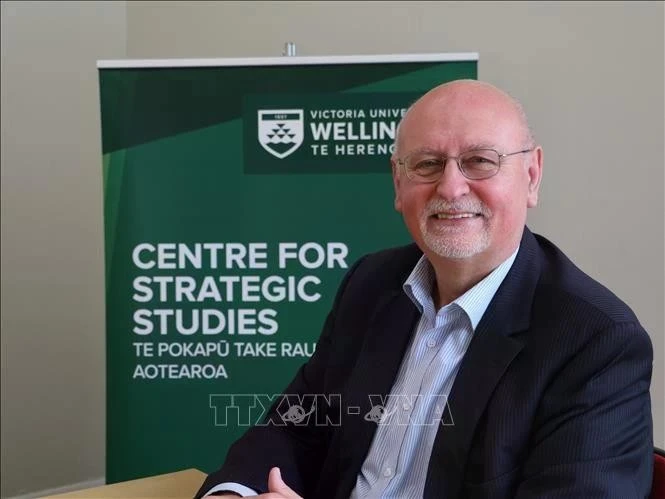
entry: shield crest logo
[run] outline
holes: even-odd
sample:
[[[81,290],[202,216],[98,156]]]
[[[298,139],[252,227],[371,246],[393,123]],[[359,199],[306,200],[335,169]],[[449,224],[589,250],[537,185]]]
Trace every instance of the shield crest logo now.
[[[285,109],[281,110],[258,110],[258,140],[262,147],[270,154],[280,159],[283,159],[297,150],[303,142],[304,136],[304,123],[303,116],[304,114],[302,109]]]

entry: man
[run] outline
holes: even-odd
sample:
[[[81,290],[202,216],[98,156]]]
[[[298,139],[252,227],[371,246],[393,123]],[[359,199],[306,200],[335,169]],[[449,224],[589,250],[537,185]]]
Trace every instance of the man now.
[[[373,497],[492,498],[526,497],[637,498],[649,495],[653,446],[649,391],[652,363],[651,341],[630,309],[609,291],[581,272],[550,242],[525,228],[527,209],[537,204],[543,161],[542,148],[535,144],[520,104],[494,86],[474,81],[455,81],[429,91],[410,108],[399,126],[392,164],[396,208],[401,214],[416,244],[367,256],[354,265],[341,285],[313,357],[301,369],[285,392],[304,402],[303,412],[324,412],[301,423],[283,423],[278,402],[267,417],[272,424],[251,429],[230,449],[224,468],[208,477],[198,494],[268,494],[260,497],[355,498]],[[307,394],[326,395],[327,399],[301,397]]]

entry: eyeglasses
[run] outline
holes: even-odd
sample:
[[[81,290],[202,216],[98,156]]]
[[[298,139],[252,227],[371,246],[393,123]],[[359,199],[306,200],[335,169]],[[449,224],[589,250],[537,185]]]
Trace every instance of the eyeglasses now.
[[[500,154],[494,149],[477,149],[464,152],[459,157],[445,156],[430,152],[416,151],[397,161],[403,167],[407,177],[414,182],[423,183],[432,183],[438,181],[442,176],[449,158],[455,160],[460,171],[464,177],[473,180],[480,180],[489,178],[497,174],[501,166],[501,160],[507,157],[532,151],[535,149],[531,148],[510,153]]]

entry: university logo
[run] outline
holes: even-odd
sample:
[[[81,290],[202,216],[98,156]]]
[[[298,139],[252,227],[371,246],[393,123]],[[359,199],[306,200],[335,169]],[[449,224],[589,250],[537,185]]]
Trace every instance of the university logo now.
[[[258,140],[262,147],[270,154],[280,159],[283,159],[297,150],[303,142],[304,136],[304,122],[303,118],[304,114],[302,109],[283,109],[279,110],[258,110]]]

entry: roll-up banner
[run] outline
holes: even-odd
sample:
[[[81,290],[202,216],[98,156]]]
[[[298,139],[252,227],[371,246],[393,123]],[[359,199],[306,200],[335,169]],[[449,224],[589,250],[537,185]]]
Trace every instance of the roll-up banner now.
[[[477,77],[477,53],[413,55],[190,60],[99,61],[105,220],[107,387],[106,479],[110,483],[194,467],[208,472],[220,466],[231,443],[250,426],[258,422],[301,365],[311,356],[337,287],[348,268],[363,254],[411,241],[399,215],[394,211],[390,159],[397,124],[410,104],[431,87],[450,80]],[[287,417],[303,418],[293,406]]]

